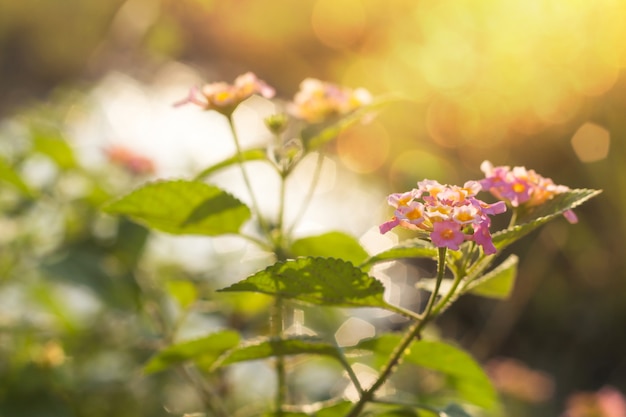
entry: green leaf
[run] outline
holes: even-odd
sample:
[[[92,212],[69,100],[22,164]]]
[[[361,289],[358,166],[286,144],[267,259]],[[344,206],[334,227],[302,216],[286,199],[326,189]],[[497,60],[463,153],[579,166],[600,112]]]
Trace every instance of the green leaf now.
[[[398,100],[397,98],[387,97],[382,97],[373,101],[371,104],[364,106],[329,124],[313,125],[303,131],[301,135],[306,148],[310,151],[317,149],[336,138],[341,132],[370,114],[374,111],[379,109],[386,105]]]
[[[240,162],[240,158],[236,155],[234,155],[205,169],[198,174],[195,178],[196,181],[201,181],[205,179],[214,173],[220,170]],[[262,148],[252,149],[242,151],[241,156],[241,160],[245,162],[249,161],[262,160],[267,160],[267,155],[266,150]]]
[[[353,406],[353,403],[346,401],[341,402],[328,407],[322,408],[312,415],[315,417],[342,417],[346,415],[350,410]]]
[[[520,213],[517,225],[502,231],[493,234],[493,244],[499,251],[535,230],[542,225],[567,211],[576,207],[601,193],[601,190],[583,189],[574,189],[554,196],[551,200],[524,213]]]
[[[304,238],[295,241],[291,247],[291,251],[294,256],[331,257],[342,259],[357,265],[366,259],[368,255],[356,239],[349,235],[339,232],[331,232],[316,236]]]
[[[189,281],[176,280],[172,280],[165,283],[169,294],[174,298],[175,298],[181,307],[186,308],[193,304],[197,299],[197,290],[195,286]]]
[[[518,257],[515,255],[510,255],[505,261],[486,274],[470,282],[466,288],[467,292],[485,297],[503,299],[508,298],[513,289],[517,273]]]
[[[451,345],[442,342],[421,340],[414,342],[407,350],[403,361],[425,368],[440,372],[449,377],[453,388],[462,399],[466,401],[489,410],[496,408],[498,403],[496,393],[490,381],[482,369],[469,354]],[[385,335],[380,337],[363,341],[357,345],[355,349],[363,349],[372,351],[378,355],[387,356],[391,354],[402,338],[397,335]]]
[[[471,417],[465,410],[458,405],[453,403],[447,406],[443,411],[447,417]]]
[[[31,132],[34,146],[34,150],[47,156],[61,169],[66,169],[75,168],[77,165],[73,150],[59,131],[53,129],[45,128],[33,127]]]
[[[279,262],[231,286],[219,291],[245,291],[258,292],[306,302],[313,304],[346,307],[367,307],[394,308],[386,303],[383,298],[384,288],[382,283],[345,261],[332,258],[298,258],[298,259]]]
[[[21,178],[15,171],[5,160],[0,158],[0,180],[7,182],[12,185],[25,195],[27,196],[31,196],[34,194],[30,188]]]
[[[244,222],[250,218],[250,211],[248,207],[236,198],[217,187],[200,182],[183,180],[169,180],[149,183],[104,207],[104,211],[110,214],[124,215],[136,222],[151,228],[174,234],[193,234],[211,236],[230,233],[237,233]]]
[[[369,270],[375,263],[400,259],[405,258],[414,258],[419,257],[436,259],[438,255],[438,249],[431,243],[427,241],[419,239],[412,239],[406,241],[395,247],[375,255],[369,258],[359,266],[364,270]]]
[[[223,354],[234,347],[239,343],[240,338],[237,332],[229,330],[225,330],[198,339],[187,341],[172,345],[162,350],[151,358],[144,368],[144,372],[149,373],[159,372],[175,365],[190,361],[202,361],[204,365],[212,363],[216,360]]]
[[[303,354],[309,354],[329,356],[342,361],[342,357],[337,347],[328,343],[323,342],[316,338],[312,338],[300,337],[301,338],[279,339],[273,339],[258,341],[232,350],[219,361],[213,364],[212,370],[239,362],[259,360],[275,356],[287,356]]]

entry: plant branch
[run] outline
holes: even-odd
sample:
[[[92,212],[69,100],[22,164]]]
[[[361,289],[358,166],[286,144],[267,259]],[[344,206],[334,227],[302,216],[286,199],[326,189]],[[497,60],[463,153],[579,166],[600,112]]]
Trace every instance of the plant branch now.
[[[439,248],[438,255],[437,281],[434,290],[429,299],[427,306],[423,315],[423,319],[414,323],[407,331],[402,339],[391,354],[390,358],[377,379],[371,387],[363,392],[358,402],[355,404],[346,417],[358,417],[366,404],[374,399],[375,392],[381,388],[391,375],[399,364],[402,358],[413,341],[420,338],[420,335],[425,326],[432,318],[431,313],[445,270],[445,262],[446,248]]]
[[[269,235],[270,230],[260,210],[260,207],[257,201],[249,178],[244,166],[245,159],[244,159],[238,136],[237,134],[232,115],[227,117],[232,134],[236,149],[238,162],[242,175],[244,181],[250,195],[251,201],[254,209],[257,214],[259,225],[264,232]]]

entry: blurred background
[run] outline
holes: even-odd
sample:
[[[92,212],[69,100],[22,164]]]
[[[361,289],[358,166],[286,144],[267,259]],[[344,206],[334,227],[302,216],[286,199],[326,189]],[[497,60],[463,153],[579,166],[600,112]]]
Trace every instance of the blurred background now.
[[[162,342],[157,335],[192,335],[195,329],[227,325],[248,329],[261,326],[266,300],[215,299],[212,291],[243,257],[253,271],[264,260],[227,238],[211,244],[202,239],[153,237],[141,227],[101,215],[98,206],[152,177],[191,175],[233,151],[221,138],[229,135],[218,116],[187,108],[173,109],[172,103],[186,96],[189,87],[208,81],[230,80],[250,70],[276,88],[280,97],[292,97],[302,79],[312,77],[370,90],[373,94],[400,93],[407,99],[389,106],[370,126],[357,126],[341,135],[331,149],[339,183],[348,184],[358,204],[373,204],[381,217],[331,223],[360,237],[385,218],[384,194],[406,190],[425,177],[452,184],[482,177],[479,166],[485,158],[497,165],[523,165],[572,188],[598,188],[605,192],[576,211],[580,220],[576,226],[557,219],[512,248],[521,258],[518,282],[510,300],[499,302],[465,297],[437,322],[443,338],[455,340],[491,369],[512,416],[560,416],[566,408],[597,401],[601,393],[626,391],[626,259],[622,235],[626,235],[626,140],[626,1],[494,0],[385,1],[381,0],[228,0],[115,0],[92,2],[77,0],[0,0],[0,308],[0,416],[142,416],[183,415],[199,401],[181,376],[167,374],[144,377],[137,369]],[[185,318],[188,333],[180,329],[180,313],[192,304],[197,308]],[[263,140],[249,133],[247,144]],[[345,318],[330,314],[338,327]],[[539,392],[528,392],[528,386],[541,386]]]

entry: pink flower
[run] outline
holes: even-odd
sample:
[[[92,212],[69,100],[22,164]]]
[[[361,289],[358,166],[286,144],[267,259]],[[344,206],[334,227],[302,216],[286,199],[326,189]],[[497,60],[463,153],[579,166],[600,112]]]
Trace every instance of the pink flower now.
[[[504,201],[514,207],[523,206],[532,207],[540,205],[551,199],[557,194],[569,191],[568,187],[561,185],[556,185],[551,179],[543,177],[532,170],[517,166],[511,169],[509,166],[501,166],[495,167],[488,161],[484,161],[481,165],[481,169],[487,177],[480,182],[483,190],[489,192],[497,198]],[[570,223],[577,223],[576,215],[570,210],[563,214]]]
[[[152,160],[129,149],[119,145],[115,145],[106,149],[105,152],[109,160],[114,163],[121,166],[132,174],[136,175],[153,174],[155,171],[155,166]]]
[[[388,198],[389,205],[395,208],[393,218],[380,226],[381,233],[385,233],[398,226],[426,233],[435,246],[458,250],[461,244],[466,240],[472,240],[482,247],[486,254],[492,254],[496,252],[489,233],[490,215],[501,213],[507,209],[504,202],[489,204],[477,199],[475,195],[480,191],[480,184],[475,181],[469,181],[462,187],[457,186],[443,185],[433,180],[425,180],[418,183],[418,188],[404,193],[391,194]]]
[[[289,112],[294,116],[310,123],[319,123],[331,117],[345,115],[371,102],[372,98],[369,92],[363,88],[353,89],[348,88],[311,78],[308,78],[300,83],[300,89],[296,94],[293,101],[288,107]]]
[[[275,90],[263,81],[257,78],[255,74],[249,72],[237,77],[232,85],[224,82],[219,82],[206,84],[200,88],[194,87],[190,90],[189,95],[184,99],[174,104],[177,106],[191,103],[199,106],[206,110],[215,110],[226,115],[230,115],[239,104],[256,93],[266,98],[271,98],[275,95]]]
[[[460,245],[464,242],[465,236],[461,230],[461,225],[454,221],[444,220],[445,221],[440,221],[433,224],[433,230],[430,234],[431,241],[438,247],[446,247],[453,250],[458,250]]]

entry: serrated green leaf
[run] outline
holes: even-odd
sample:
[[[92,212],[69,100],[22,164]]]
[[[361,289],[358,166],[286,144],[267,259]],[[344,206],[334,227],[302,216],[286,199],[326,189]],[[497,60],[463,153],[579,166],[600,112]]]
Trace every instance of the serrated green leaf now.
[[[406,258],[431,258],[436,259],[438,255],[438,249],[430,242],[420,239],[412,239],[403,242],[399,245],[388,250],[375,255],[369,258],[359,266],[364,270],[368,270],[375,264],[379,262],[388,261]]]
[[[544,224],[567,211],[576,207],[601,193],[601,190],[583,189],[574,189],[554,196],[551,200],[524,213],[518,217],[518,225],[493,234],[493,242],[495,247],[500,250],[525,236]]]
[[[383,298],[384,288],[381,282],[368,275],[348,262],[332,258],[298,258],[298,259],[279,262],[231,286],[219,291],[245,291],[258,292],[306,302],[319,305],[346,307],[365,307],[394,308],[386,303]]]
[[[12,185],[25,195],[28,196],[32,196],[33,193],[29,186],[25,183],[17,173],[4,159],[0,158],[0,180],[7,182]]]
[[[517,273],[518,257],[515,255],[510,255],[505,261],[486,274],[470,282],[466,288],[466,292],[485,297],[502,299],[508,298],[513,289]]]
[[[211,236],[238,232],[243,223],[250,218],[250,211],[248,207],[236,198],[217,187],[200,182],[183,180],[169,180],[149,183],[104,207],[104,211],[110,214],[124,215],[136,222],[151,228],[174,234],[191,234]]]
[[[240,158],[236,155],[234,155],[209,167],[208,167],[195,176],[195,181],[201,181],[205,179],[214,173],[220,170],[236,164],[240,162]],[[265,149],[261,148],[257,149],[253,149],[245,150],[241,152],[241,160],[245,162],[252,161],[267,160],[267,153]]]
[[[317,149],[336,138],[341,132],[370,114],[386,105],[398,100],[398,98],[386,97],[382,97],[375,100],[371,103],[358,109],[353,112],[348,114],[329,124],[311,126],[304,130],[301,135],[306,148],[310,151]]]
[[[366,259],[368,254],[354,237],[340,232],[330,232],[321,235],[303,238],[295,241],[291,247],[291,251],[294,256],[327,257],[339,258],[357,265]]]
[[[183,342],[172,345],[162,350],[151,358],[144,368],[144,373],[153,373],[161,371],[173,366],[177,365],[190,361],[201,361],[205,366],[212,363],[219,358],[222,354],[236,346],[239,342],[240,338],[237,332],[229,330],[225,330],[197,339]]]
[[[279,339],[273,339],[258,341],[232,350],[219,361],[214,364],[212,368],[213,370],[218,368],[240,362],[264,359],[275,356],[289,356],[303,354],[310,354],[328,356],[335,358],[341,361],[342,356],[337,347],[328,343],[323,342],[315,338],[299,337],[301,338]]]
[[[489,410],[496,408],[498,403],[496,393],[489,379],[481,368],[469,354],[451,345],[442,342],[421,340],[414,342],[407,350],[403,361],[422,367],[443,373],[449,377],[452,386],[461,399]],[[354,349],[369,350],[378,355],[388,356],[392,353],[396,346],[400,343],[401,337],[397,335],[386,335],[379,337],[362,341]]]

